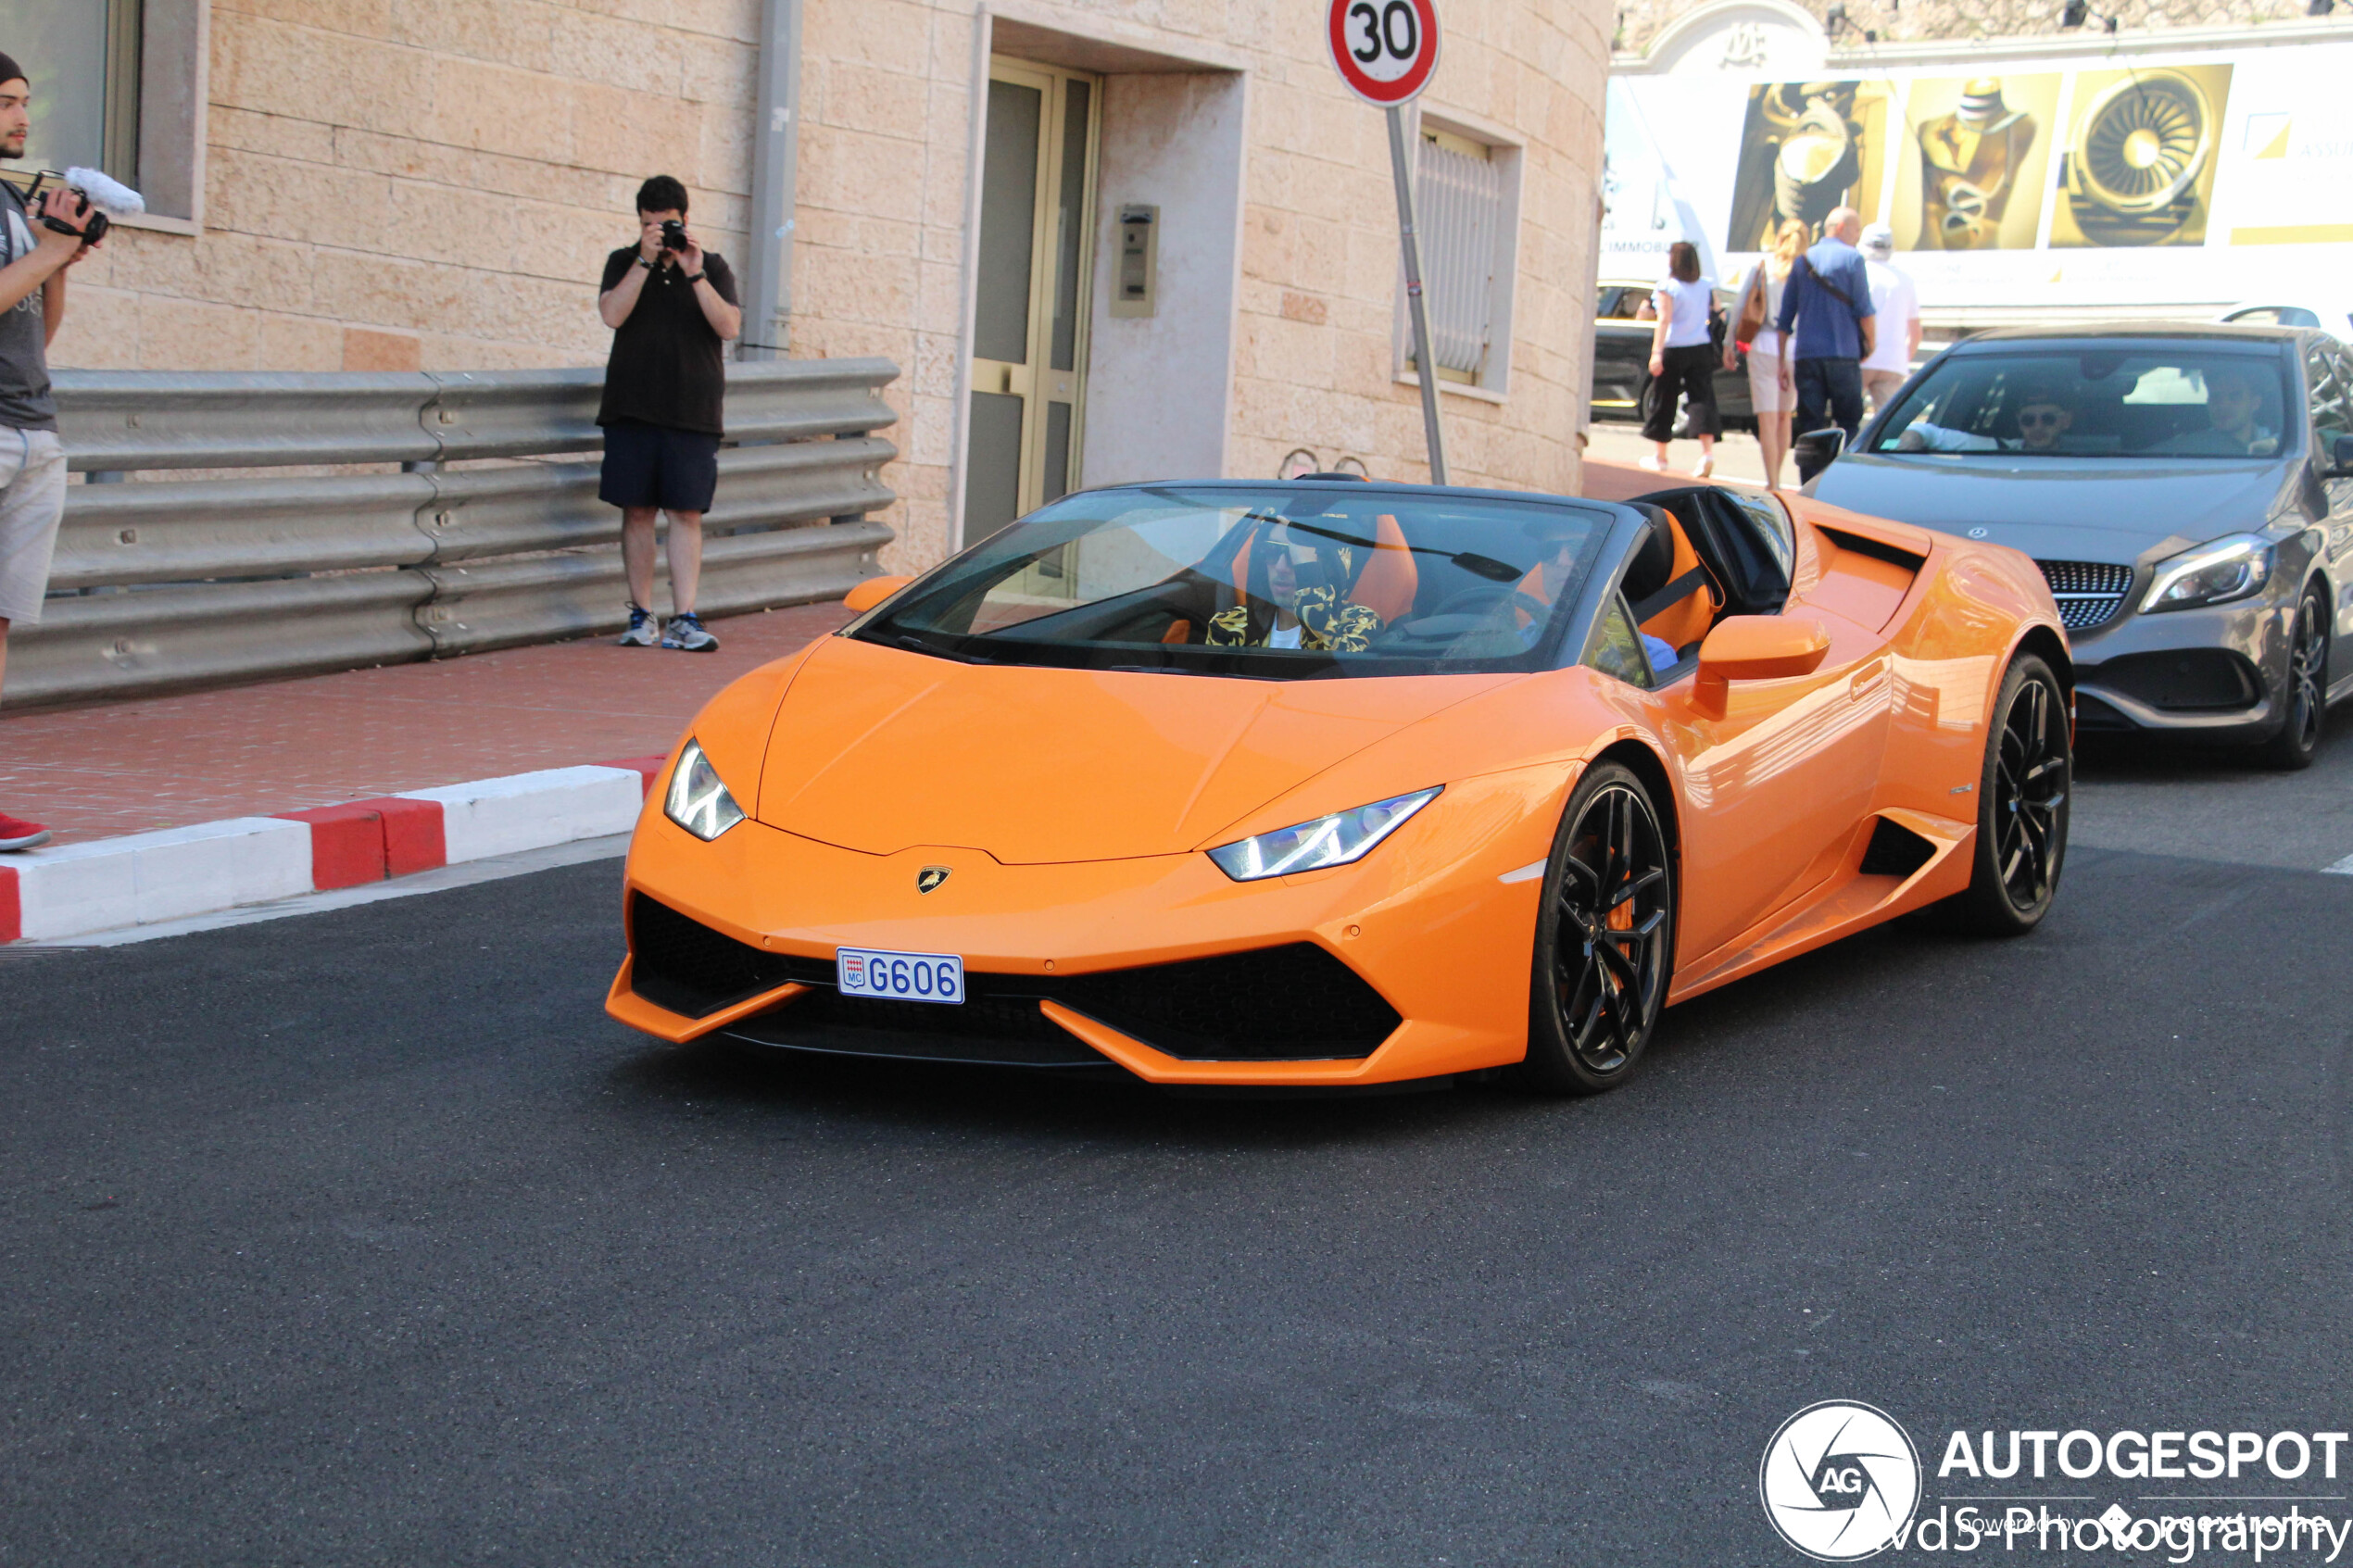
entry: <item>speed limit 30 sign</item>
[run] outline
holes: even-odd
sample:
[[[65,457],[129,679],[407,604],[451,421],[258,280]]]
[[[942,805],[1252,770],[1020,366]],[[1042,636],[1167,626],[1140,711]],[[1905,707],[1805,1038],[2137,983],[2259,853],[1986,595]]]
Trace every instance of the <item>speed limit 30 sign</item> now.
[[[1327,20],[1328,40],[1334,63],[1344,83],[1361,98],[1380,107],[1394,107],[1411,100],[1425,88],[1435,68],[1439,55],[1440,31],[1434,0],[1330,0]]]

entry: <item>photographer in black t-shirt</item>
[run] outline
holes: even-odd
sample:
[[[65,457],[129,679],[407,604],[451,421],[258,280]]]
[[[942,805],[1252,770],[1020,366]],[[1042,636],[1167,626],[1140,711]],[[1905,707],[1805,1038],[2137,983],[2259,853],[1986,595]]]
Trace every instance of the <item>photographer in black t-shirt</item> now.
[[[679,180],[661,174],[646,181],[637,195],[640,240],[610,254],[598,303],[601,319],[614,332],[598,421],[606,433],[599,496],[623,509],[623,558],[631,603],[623,645],[669,648],[710,652],[719,646],[695,612],[701,553],[701,521],[715,492],[724,387],[723,344],[738,336],[742,319],[732,272],[719,254],[702,251],[686,227],[687,194]],[[670,515],[668,550],[674,614],[664,630],[650,613],[658,513]]]

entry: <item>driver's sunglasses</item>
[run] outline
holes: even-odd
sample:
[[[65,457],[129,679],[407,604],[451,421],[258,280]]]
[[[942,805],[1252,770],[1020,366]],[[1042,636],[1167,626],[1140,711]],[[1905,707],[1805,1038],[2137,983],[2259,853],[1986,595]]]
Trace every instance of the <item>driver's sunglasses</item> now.
[[[2050,427],[2056,428],[2061,421],[2064,412],[2054,409],[2045,410],[2029,409],[2020,411],[2017,418],[2020,429]]]

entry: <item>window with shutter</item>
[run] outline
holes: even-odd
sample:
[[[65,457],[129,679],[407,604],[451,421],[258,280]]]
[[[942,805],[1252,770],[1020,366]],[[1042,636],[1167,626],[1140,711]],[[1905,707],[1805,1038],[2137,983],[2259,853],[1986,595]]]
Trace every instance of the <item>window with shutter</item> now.
[[[1502,393],[1516,246],[1517,149],[1490,146],[1463,135],[1425,125],[1421,132],[1416,173],[1416,217],[1434,359],[1442,383]],[[1417,370],[1409,326],[1400,303],[1401,367]]]

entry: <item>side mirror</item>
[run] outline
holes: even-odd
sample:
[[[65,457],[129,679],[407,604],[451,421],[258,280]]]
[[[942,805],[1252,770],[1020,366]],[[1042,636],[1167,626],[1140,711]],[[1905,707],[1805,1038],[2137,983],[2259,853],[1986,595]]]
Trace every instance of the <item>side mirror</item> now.
[[[2331,443],[2330,460],[2322,472],[2323,478],[2353,477],[2353,435],[2338,435]]]
[[[862,613],[879,604],[913,580],[909,575],[880,575],[861,581],[845,596],[843,602],[847,608],[855,613]]]
[[[1806,483],[1835,461],[1843,453],[1847,439],[1843,429],[1833,426],[1806,433],[1795,437],[1792,445],[1801,483]]]
[[[1795,677],[1810,674],[1820,666],[1831,644],[1827,629],[1818,621],[1770,616],[1733,616],[1723,619],[1708,633],[1700,649],[1693,697],[1693,708],[1715,717],[1725,713],[1730,682]]]

